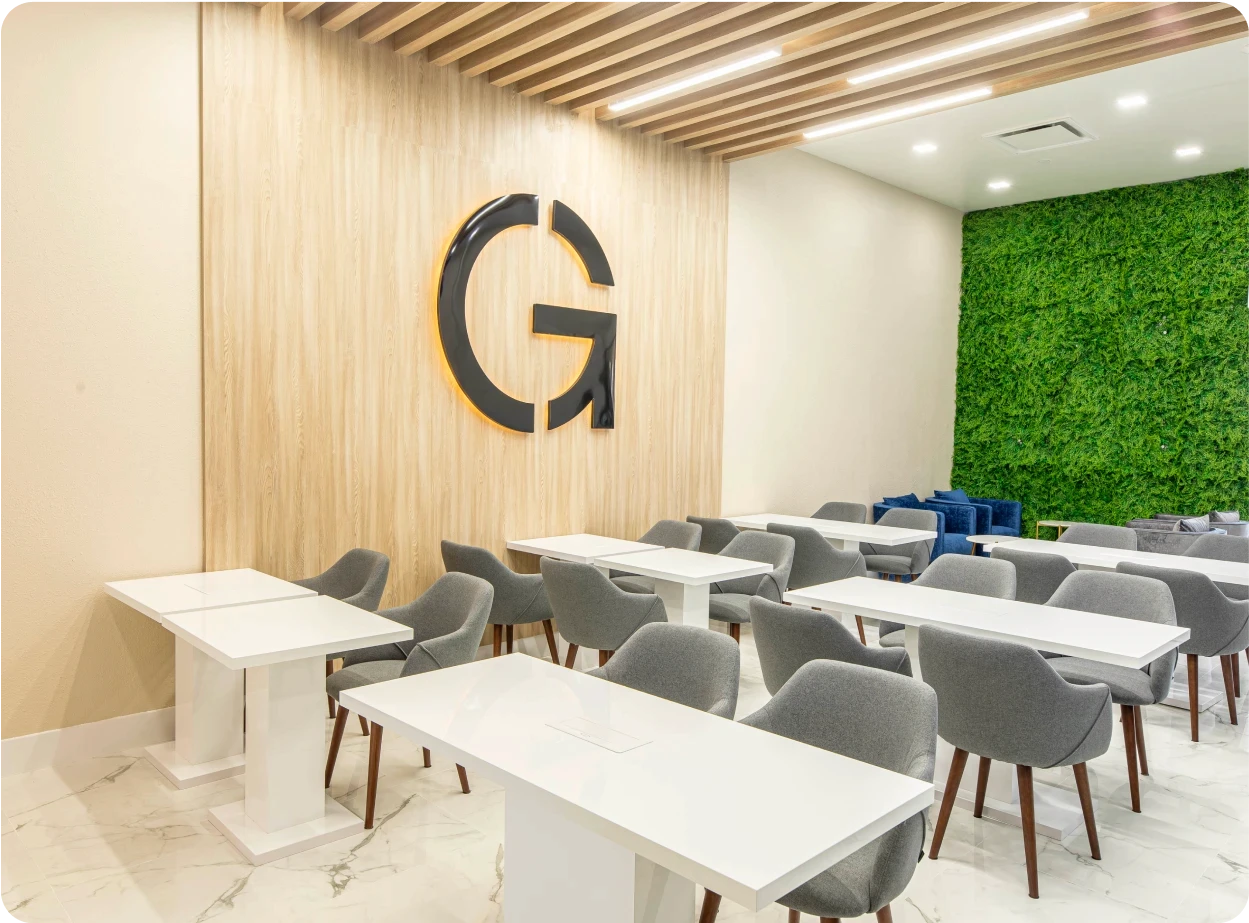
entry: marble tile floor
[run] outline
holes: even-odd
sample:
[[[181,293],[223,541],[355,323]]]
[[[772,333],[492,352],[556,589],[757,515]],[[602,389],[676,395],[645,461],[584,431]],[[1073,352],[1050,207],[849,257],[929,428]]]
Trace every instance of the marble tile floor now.
[[[375,830],[261,867],[249,865],[207,822],[207,808],[241,798],[241,778],[177,792],[136,751],[4,778],[0,793],[3,904],[20,921],[208,923],[356,920],[371,923],[496,923],[504,918],[503,792],[476,774],[471,795],[461,794],[452,762],[434,753],[434,768],[423,769],[419,748],[397,737],[385,741]],[[1142,780],[1143,815],[1130,813],[1121,737],[1104,757],[1089,765],[1104,859],[1091,861],[1082,829],[1063,843],[1039,838],[1041,900],[1027,898],[1020,832],[955,808],[940,860],[922,860],[907,891],[893,904],[897,923],[939,923],[1013,920],[1057,921],[1220,923],[1240,915],[1249,899],[1249,742],[1220,705],[1202,715],[1202,743],[1188,741],[1188,713],[1164,707],[1146,709],[1151,777]],[[363,812],[366,741],[358,732],[347,732],[331,794],[357,813]],[[740,718],[767,699],[748,627],[744,634]],[[725,923],[784,923],[785,911],[777,905],[755,914],[725,902],[719,917]],[[1069,770],[1037,773],[1040,779],[1075,790]]]

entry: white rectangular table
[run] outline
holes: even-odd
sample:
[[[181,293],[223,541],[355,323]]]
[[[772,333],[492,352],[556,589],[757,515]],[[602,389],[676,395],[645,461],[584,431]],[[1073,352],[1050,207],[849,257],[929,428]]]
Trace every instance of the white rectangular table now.
[[[937,533],[933,531],[868,524],[863,524],[771,513],[759,513],[728,518],[730,522],[742,529],[766,530],[770,523],[811,528],[818,532],[833,545],[844,550],[857,551],[861,542],[884,546],[897,546],[920,541],[936,539]]]
[[[932,785],[533,658],[512,655],[345,691],[342,704],[388,730],[436,749],[505,788],[505,846],[508,861],[504,911],[509,923],[693,923],[696,882],[755,912],[932,803]],[[559,727],[572,721],[577,734]]]
[[[735,578],[770,573],[774,567],[766,563],[682,549],[661,548],[656,550],[606,556],[595,559],[597,565],[655,579],[655,593],[663,600],[669,622],[709,628],[709,606],[710,584]]]
[[[210,809],[209,819],[254,865],[270,861],[361,831],[364,822],[329,797],[324,786],[325,734],[325,655],[352,649],[413,639],[412,629],[330,597],[316,596],[166,616],[165,624],[175,635],[225,668],[240,675],[247,671],[245,799]]]
[[[1132,668],[1141,668],[1188,639],[1189,629],[1079,611],[861,577],[856,577],[787,592],[784,599],[791,604],[902,623],[914,677],[923,678],[918,648],[918,628],[925,624],[970,634],[1027,645],[1032,648]],[[1083,825],[1082,812],[1072,795],[1038,783],[1035,791],[1037,831],[1058,839]],[[992,818],[1018,824],[1019,820],[1014,772],[995,763],[991,772],[985,811]],[[943,743],[938,768],[939,788],[951,752]],[[968,777],[960,788],[960,800],[971,800],[973,780]]]
[[[244,738],[243,729],[244,691],[242,674],[225,667],[180,638],[175,638],[175,740],[145,748],[149,759],[175,787],[186,788],[238,774],[244,769]],[[105,592],[160,624],[174,614],[316,595],[314,591],[249,568],[108,582]]]
[[[547,556],[576,563],[593,564],[595,559],[603,556],[654,550],[664,546],[584,533],[548,537],[507,541],[506,547],[510,550],[541,556]],[[599,567],[606,573],[608,568]]]

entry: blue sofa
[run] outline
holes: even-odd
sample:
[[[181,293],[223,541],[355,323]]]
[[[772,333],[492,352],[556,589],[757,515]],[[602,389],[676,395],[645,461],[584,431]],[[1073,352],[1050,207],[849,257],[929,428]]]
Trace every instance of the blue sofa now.
[[[935,491],[933,496],[927,502],[945,507],[956,506],[971,507],[975,513],[974,532],[968,534],[1020,536],[1021,526],[1022,504],[1018,501],[968,497],[962,489],[946,491]]]
[[[887,497],[873,505],[873,522],[878,521],[888,509],[898,507],[930,510],[937,514],[937,527],[938,537],[934,545],[932,557],[934,559],[945,553],[971,554],[971,546],[966,540],[966,535],[974,534],[975,511],[969,507],[920,501],[914,493],[898,497]]]

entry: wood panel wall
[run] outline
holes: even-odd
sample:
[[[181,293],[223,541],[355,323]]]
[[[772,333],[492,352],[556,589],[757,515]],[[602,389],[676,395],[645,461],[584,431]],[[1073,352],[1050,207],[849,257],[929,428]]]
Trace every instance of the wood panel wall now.
[[[357,41],[351,27],[335,33],[283,19],[280,5],[210,4],[203,7],[203,188],[205,551],[207,569],[250,565],[287,578],[313,574],[355,545],[380,549],[393,560],[384,606],[409,602],[443,571],[438,543],[443,537],[488,546],[519,569],[535,564],[504,553],[505,539],[583,531],[635,538],[657,518],[719,512],[728,169],[718,162],[562,111],[472,78]],[[469,334],[484,368],[505,391],[538,404],[537,433],[507,432],[478,414],[454,384],[440,352],[434,309],[438,271],[452,234],[479,205],[510,191],[541,196],[540,226],[508,230],[486,248],[473,273],[468,298]],[[564,390],[584,364],[589,342],[540,337],[529,332],[534,301],[617,313],[616,429],[591,431],[587,413],[557,431],[545,431],[545,401]],[[574,258],[549,230],[549,209],[556,197],[577,211],[596,232],[612,264],[615,288],[592,288]]]

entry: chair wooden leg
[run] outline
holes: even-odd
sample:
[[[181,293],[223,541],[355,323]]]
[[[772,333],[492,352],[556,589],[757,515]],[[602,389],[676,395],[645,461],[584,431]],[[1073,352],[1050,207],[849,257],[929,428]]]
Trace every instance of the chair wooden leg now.
[[[337,708],[336,703],[332,696],[327,693],[328,709],[329,718],[335,718]],[[333,674],[334,670],[334,662],[327,659],[325,670],[325,674],[327,678]]]
[[[568,648],[567,655],[564,665],[566,668],[573,669],[579,645],[570,643]]]
[[[740,636],[741,626],[737,623],[729,623],[729,634],[732,639],[740,644]]]
[[[599,650],[598,655],[599,667],[605,666],[610,659],[612,652],[605,650]]]
[[[501,655],[502,651],[503,625],[499,624],[493,625],[492,656],[497,657]]]
[[[714,923],[717,917],[722,897],[717,893],[707,890],[704,894],[699,917],[699,923]]]
[[[462,791],[465,795],[471,793],[467,775],[465,768],[461,765],[457,763],[457,770]]]
[[[1134,714],[1131,706],[1121,705],[1121,716],[1125,740],[1125,747],[1127,760],[1132,812],[1141,813],[1137,758],[1137,753]]]
[[[325,789],[330,787],[333,770],[335,765],[349,712],[344,708],[340,708],[337,713],[329,747],[325,771]]]
[[[865,645],[866,643],[864,624],[861,616],[857,615],[855,617],[860,642]]]
[[[830,917],[820,917],[820,923],[840,923],[840,918]]]
[[[1143,713],[1141,706],[1134,706],[1134,727],[1136,739],[1140,772],[1142,776],[1149,776],[1144,729]]]
[[[506,652],[509,654],[513,653],[514,631],[514,625],[506,625]]]
[[[371,725],[366,799],[365,820],[364,825],[366,829],[373,829],[374,821],[382,740],[382,726],[375,722]]]
[[[554,664],[558,666],[560,662],[558,647],[555,637],[553,623],[551,619],[543,619],[544,630],[551,656]]]
[[[1100,861],[1100,851],[1095,819],[1090,791],[1086,764],[1080,763],[1073,766],[1074,773],[1092,858]]]
[[[991,759],[981,755],[979,762],[974,811],[974,817],[978,818],[982,817],[984,802],[991,765]]]
[[[1039,898],[1039,893],[1032,772],[1032,767],[1020,765],[1016,767],[1018,782],[1020,808],[1028,882],[1029,896],[1034,899]]]
[[[1197,673],[1198,665],[1197,655],[1189,654],[1186,661],[1187,665],[1188,698],[1189,704],[1191,739],[1195,742],[1199,742],[1199,714],[1198,681]]]
[[[788,913],[788,923],[800,923],[801,917],[799,911],[790,909]]]
[[[876,912],[877,923],[893,923],[891,908],[890,904],[887,904]]]
[[[367,720],[361,715],[358,716],[362,734],[368,737],[369,733],[369,725]]]
[[[430,768],[432,764],[431,751],[427,748],[422,748],[423,762],[424,768]]]
[[[1230,720],[1233,725],[1238,724],[1236,709],[1236,700],[1232,675],[1232,656],[1221,656],[1220,661],[1222,668]]]
[[[1233,685],[1235,696],[1238,700],[1241,694],[1239,656],[1238,654],[1228,655],[1232,665]]]
[[[937,859],[951,811],[954,804],[961,779],[968,755],[968,751],[956,748],[952,758],[949,776],[946,783],[929,853],[930,858]]]

